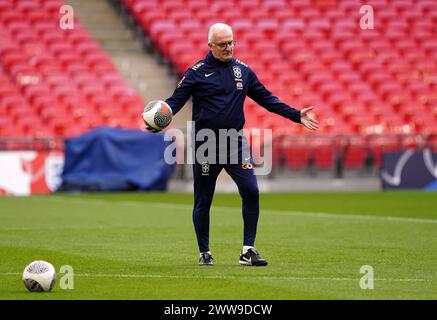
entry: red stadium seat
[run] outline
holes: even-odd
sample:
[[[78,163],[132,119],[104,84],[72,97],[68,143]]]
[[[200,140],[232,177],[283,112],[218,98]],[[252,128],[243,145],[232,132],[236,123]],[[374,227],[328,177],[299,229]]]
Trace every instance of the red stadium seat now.
[[[295,146],[291,145],[285,148],[285,164],[290,168],[294,170],[301,170],[307,168],[310,162],[311,155],[312,149],[307,146]]]
[[[312,146],[315,150],[314,155],[314,164],[316,168],[321,169],[332,169],[334,165],[334,161],[335,151],[333,146],[327,142],[321,142],[317,143],[316,141],[316,144]]]
[[[344,151],[344,158],[343,163],[345,168],[352,169],[360,169],[364,167],[366,160],[369,155],[370,151],[370,147],[363,138],[356,138],[349,140],[347,145]]]
[[[400,138],[396,136],[380,136],[382,137],[375,136],[370,140],[371,150],[377,165],[380,166],[382,162],[382,155],[386,152],[394,152],[402,150],[402,144]]]

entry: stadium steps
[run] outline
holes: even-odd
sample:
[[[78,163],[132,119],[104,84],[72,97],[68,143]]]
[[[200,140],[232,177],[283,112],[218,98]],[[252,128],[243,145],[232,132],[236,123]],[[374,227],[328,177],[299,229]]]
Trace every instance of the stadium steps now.
[[[158,63],[156,57],[152,54],[145,53],[142,49],[140,43],[135,40],[131,32],[119,17],[116,12],[106,0],[70,0],[66,2],[73,7],[76,16],[81,22],[87,30],[110,56],[118,71],[135,89],[146,101],[166,98],[172,94],[178,80],[171,75],[166,68]],[[184,108],[175,118],[173,122],[173,127],[186,127],[186,120],[191,119],[191,105],[187,108]]]

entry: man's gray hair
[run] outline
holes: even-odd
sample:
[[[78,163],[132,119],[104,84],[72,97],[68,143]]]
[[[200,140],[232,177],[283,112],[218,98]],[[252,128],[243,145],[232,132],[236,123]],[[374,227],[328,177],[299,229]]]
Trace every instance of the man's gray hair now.
[[[216,23],[212,25],[211,25],[208,32],[208,43],[212,43],[214,34],[220,31],[224,30],[228,31],[232,34],[233,34],[232,29],[229,25],[222,23]]]

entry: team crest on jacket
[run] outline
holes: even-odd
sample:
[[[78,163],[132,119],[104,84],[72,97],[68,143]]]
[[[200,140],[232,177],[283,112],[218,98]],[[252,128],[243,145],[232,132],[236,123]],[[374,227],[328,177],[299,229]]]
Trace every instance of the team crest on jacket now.
[[[208,162],[203,162],[201,166],[202,166],[202,175],[209,175],[209,172],[210,166]]]
[[[234,65],[233,70],[235,78],[239,79],[242,78],[242,72],[240,68],[241,67],[235,66]]]

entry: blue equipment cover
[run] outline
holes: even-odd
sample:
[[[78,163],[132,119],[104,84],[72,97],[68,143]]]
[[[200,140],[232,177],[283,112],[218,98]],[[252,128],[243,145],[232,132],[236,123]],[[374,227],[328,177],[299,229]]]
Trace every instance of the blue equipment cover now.
[[[58,191],[115,191],[138,190],[144,191],[155,190],[166,190],[168,181],[174,169],[174,165],[167,165],[164,160],[164,150],[172,142],[164,141],[164,133],[151,134],[137,130],[129,130],[105,127],[100,127],[80,136],[65,140],[65,163],[62,175],[62,184]]]

